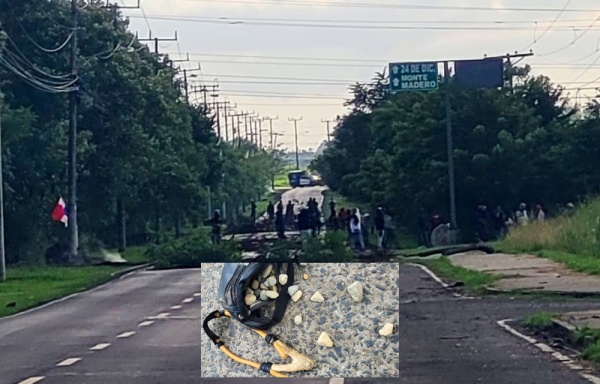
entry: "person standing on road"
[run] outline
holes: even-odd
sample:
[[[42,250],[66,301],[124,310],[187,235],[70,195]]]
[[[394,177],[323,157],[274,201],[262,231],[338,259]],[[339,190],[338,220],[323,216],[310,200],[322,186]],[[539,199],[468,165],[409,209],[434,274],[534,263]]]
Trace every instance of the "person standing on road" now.
[[[333,198],[334,197],[332,197],[329,203],[330,213],[330,219],[335,217],[336,215],[336,204]]]
[[[385,217],[384,212],[382,207],[378,207],[375,217],[375,229],[377,234],[378,240],[377,246],[379,251],[383,251],[384,247],[385,225]]]
[[[270,223],[273,223],[275,216],[275,208],[272,202],[270,200],[269,203],[267,207],[267,212],[268,218]]]
[[[254,200],[251,200],[251,220],[253,225],[255,224],[256,220],[256,212],[257,206]]]
[[[515,214],[517,226],[527,226],[529,222],[529,217],[527,211],[527,207],[525,203],[521,203],[518,210],[517,210]]]
[[[294,213],[294,205],[291,200],[290,200],[286,206],[286,210],[285,219],[287,225],[289,226],[293,226],[295,220]]]
[[[279,239],[286,239],[285,232],[285,224],[284,215],[283,204],[280,200],[278,206],[277,204],[277,209],[275,221],[276,229]]]
[[[209,222],[211,226],[211,241],[215,244],[217,244],[221,243],[221,239],[222,221],[220,215],[220,211],[215,209],[213,217]]]
[[[361,250],[365,249],[363,233],[362,232],[360,214],[359,210],[355,208],[353,210],[349,220],[349,228],[350,230],[351,244],[354,249],[357,245],[360,245]]]
[[[431,225],[428,219],[427,214],[424,208],[420,208],[419,213],[418,223],[419,237],[419,246],[429,247],[430,243]]]
[[[309,212],[307,208],[303,207],[302,207],[300,212],[298,216],[298,228],[300,232],[302,239],[306,239],[310,237],[310,223]]]
[[[477,208],[475,215],[476,217],[476,234],[478,242],[487,242],[490,240],[489,231],[489,213],[487,209],[487,205],[481,203]]]

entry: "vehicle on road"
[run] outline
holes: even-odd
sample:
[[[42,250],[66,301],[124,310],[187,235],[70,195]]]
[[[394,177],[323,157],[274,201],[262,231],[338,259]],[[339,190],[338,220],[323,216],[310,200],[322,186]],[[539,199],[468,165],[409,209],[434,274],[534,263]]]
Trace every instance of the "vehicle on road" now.
[[[288,173],[289,183],[292,188],[303,187],[309,187],[314,186],[323,185],[321,177],[317,175],[312,175],[305,170],[297,170]]]

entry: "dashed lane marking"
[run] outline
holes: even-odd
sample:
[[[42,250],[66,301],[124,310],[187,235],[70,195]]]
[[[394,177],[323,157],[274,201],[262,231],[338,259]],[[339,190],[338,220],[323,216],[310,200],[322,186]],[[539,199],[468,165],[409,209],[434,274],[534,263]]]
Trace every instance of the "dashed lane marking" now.
[[[60,367],[70,366],[80,361],[82,359],[80,358],[69,358],[62,361],[55,366]]]
[[[45,376],[40,376],[38,377],[31,377],[24,380],[18,383],[19,384],[32,384],[37,383],[45,379]]]
[[[186,304],[189,303],[193,302],[194,300],[194,298],[187,298],[182,301],[182,302]]]
[[[329,380],[329,384],[344,384],[344,378],[332,378]]]
[[[170,308],[173,310],[177,310],[182,308],[182,306],[180,305],[175,305]]]
[[[116,336],[119,339],[124,338],[128,338],[134,335],[137,332],[132,331],[130,332],[125,332],[121,334]]]
[[[107,348],[112,344],[109,343],[100,343],[90,348],[90,351],[99,351],[103,350]]]
[[[196,297],[201,297],[201,293],[194,293],[193,296]]]
[[[155,322],[153,321],[145,321],[140,323],[139,322],[138,327],[147,327],[153,324]]]
[[[587,372],[582,372],[585,368],[567,356],[555,350],[551,347],[519,332],[507,324],[507,323],[515,321],[511,319],[507,319],[496,322],[498,325],[506,331],[522,339],[535,346],[544,352],[550,354],[557,360],[572,370],[577,372],[581,376],[593,384],[600,384],[600,378],[597,377]]]

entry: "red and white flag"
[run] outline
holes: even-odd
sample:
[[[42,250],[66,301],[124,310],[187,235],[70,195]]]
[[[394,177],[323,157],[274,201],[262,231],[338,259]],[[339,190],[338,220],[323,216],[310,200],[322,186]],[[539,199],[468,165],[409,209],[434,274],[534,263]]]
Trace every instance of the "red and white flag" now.
[[[52,219],[58,221],[62,222],[65,226],[66,227],[68,227],[68,217],[67,213],[66,204],[63,198],[61,197],[60,197],[56,206],[52,214]]]

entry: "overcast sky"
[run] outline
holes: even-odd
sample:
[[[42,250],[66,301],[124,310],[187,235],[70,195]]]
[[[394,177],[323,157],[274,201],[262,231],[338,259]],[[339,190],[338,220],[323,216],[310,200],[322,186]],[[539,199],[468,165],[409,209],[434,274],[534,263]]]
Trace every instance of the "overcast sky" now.
[[[219,79],[220,101],[228,100],[237,104],[238,110],[256,111],[262,116],[280,117],[274,124],[274,131],[284,134],[277,140],[289,149],[294,147],[293,125],[287,118],[302,117],[299,127],[299,145],[301,149],[316,148],[326,137],[326,128],[320,119],[331,119],[344,114],[343,99],[348,97],[348,83],[366,81],[391,62],[481,58],[485,54],[492,56],[532,49],[537,55],[524,61],[533,65],[534,73],[542,73],[571,89],[595,81],[585,87],[600,85],[600,10],[600,3],[590,0],[331,0],[141,0],[154,36],[168,38],[178,31],[179,43],[161,42],[160,50],[175,59],[190,52],[192,62],[183,64],[187,68],[197,68],[200,62],[202,70],[194,81],[210,84]],[[148,34],[148,26],[141,10],[125,10],[125,14],[131,17],[131,29],[142,37]],[[496,10],[386,8],[380,5],[414,5],[425,6],[488,7]],[[267,82],[299,82],[290,78],[309,78],[314,84],[263,84]],[[549,8],[553,11],[505,10],[507,8]],[[119,0],[121,4],[135,5],[138,0]],[[582,95],[594,95],[594,90],[585,90]],[[404,28],[409,27],[414,29],[382,29],[383,27]],[[248,25],[251,23],[265,23],[278,25]],[[586,13],[572,11],[587,8]],[[336,84],[322,84],[330,79]],[[229,18],[234,20],[224,21],[216,18]],[[323,27],[307,26],[320,23]],[[361,7],[349,7],[352,3]]]

